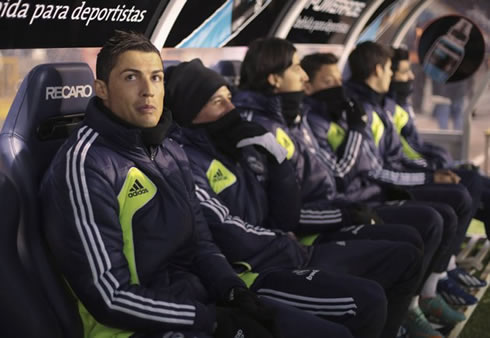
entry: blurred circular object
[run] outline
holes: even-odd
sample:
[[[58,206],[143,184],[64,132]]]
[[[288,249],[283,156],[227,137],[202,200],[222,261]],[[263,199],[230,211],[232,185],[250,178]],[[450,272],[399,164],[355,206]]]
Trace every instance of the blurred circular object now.
[[[469,77],[476,72],[482,63],[484,57],[485,47],[483,35],[478,27],[469,19],[465,17],[457,15],[452,15],[439,18],[429,23],[423,32],[420,38],[418,48],[418,55],[425,73],[435,81],[441,83],[460,81]]]

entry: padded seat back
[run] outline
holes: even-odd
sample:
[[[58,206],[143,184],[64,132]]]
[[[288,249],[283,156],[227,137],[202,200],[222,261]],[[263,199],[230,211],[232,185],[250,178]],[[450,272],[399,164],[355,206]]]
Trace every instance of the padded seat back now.
[[[8,316],[7,331],[16,332],[16,337],[82,337],[83,333],[81,323],[74,299],[56,268],[45,242],[42,229],[42,210],[40,210],[38,190],[43,175],[54,155],[71,131],[82,121],[85,109],[89,100],[93,95],[93,75],[91,69],[84,63],[41,64],[31,70],[24,80],[9,111],[0,134],[0,193],[9,197],[4,198],[0,206],[5,221],[1,221],[0,240],[1,253],[0,264],[5,274],[9,274],[8,287],[0,289],[1,304],[15,304],[14,309]],[[3,310],[10,310],[10,305]]]
[[[234,87],[239,86],[240,77],[240,73],[242,61],[236,60],[221,60],[214,66],[211,68],[220,74]]]

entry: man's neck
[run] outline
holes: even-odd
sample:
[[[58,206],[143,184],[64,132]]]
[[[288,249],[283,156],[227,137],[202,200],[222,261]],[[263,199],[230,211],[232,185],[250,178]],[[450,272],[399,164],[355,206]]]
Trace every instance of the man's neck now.
[[[106,114],[113,122],[117,123],[122,126],[133,129],[133,128],[137,128],[137,127],[120,118],[110,110],[108,106],[105,105],[103,100],[97,97],[96,101],[96,105],[100,111]]]
[[[375,77],[371,76],[364,81],[364,84],[367,86],[372,90],[377,93],[381,95],[383,94],[382,89],[381,91],[378,84],[378,80]]]
[[[377,104],[383,105],[385,95],[384,93],[380,93],[377,91],[365,81],[363,82],[358,82],[362,85],[360,87],[363,94],[362,95],[364,98],[372,102],[372,103]]]

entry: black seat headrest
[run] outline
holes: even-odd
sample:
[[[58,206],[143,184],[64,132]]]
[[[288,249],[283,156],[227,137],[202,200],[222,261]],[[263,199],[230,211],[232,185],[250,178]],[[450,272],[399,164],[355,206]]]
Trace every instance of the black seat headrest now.
[[[163,62],[164,70],[165,70],[170,67],[176,66],[182,62],[179,60],[163,60]]]
[[[94,94],[93,85],[94,79],[92,71],[86,63],[59,63],[57,64],[43,64],[32,69],[22,83],[10,109],[1,132],[2,137],[9,137],[11,142],[15,142],[14,139],[21,140],[35,157],[34,161],[38,166],[38,171],[44,171],[61,142],[74,127],[82,120],[84,112],[89,100]],[[46,142],[57,138],[58,142]]]
[[[238,85],[240,77],[240,73],[242,61],[238,60],[221,60],[217,63],[211,68],[220,74],[234,86]]]

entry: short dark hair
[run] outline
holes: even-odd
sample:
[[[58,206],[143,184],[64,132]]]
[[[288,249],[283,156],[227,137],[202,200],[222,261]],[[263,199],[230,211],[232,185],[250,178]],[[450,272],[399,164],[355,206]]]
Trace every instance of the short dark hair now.
[[[315,53],[305,56],[301,61],[301,66],[311,80],[313,80],[320,69],[323,65],[332,65],[337,64],[338,58],[334,54],[330,53]]]
[[[350,54],[348,60],[352,79],[359,81],[364,81],[374,73],[378,64],[384,66],[388,60],[392,58],[392,51],[387,47],[372,41],[365,41],[356,46],[356,47]]]
[[[393,55],[391,60],[392,60],[392,67],[393,75],[398,69],[399,63],[400,61],[409,60],[409,53],[407,49],[403,47],[396,48],[392,47],[392,51]]]
[[[160,56],[160,52],[152,43],[149,39],[142,34],[134,32],[127,32],[119,30],[116,30],[114,35],[106,41],[102,48],[97,55],[96,70],[96,78],[108,83],[110,73],[117,62],[118,56],[125,52],[133,50],[147,52],[154,52]]]
[[[278,38],[260,38],[251,43],[246,54],[241,67],[240,81],[239,88],[263,92],[272,92],[273,86],[270,85],[267,78],[269,74],[282,74],[286,69],[292,65],[292,60],[296,49],[292,43],[286,40]]]

